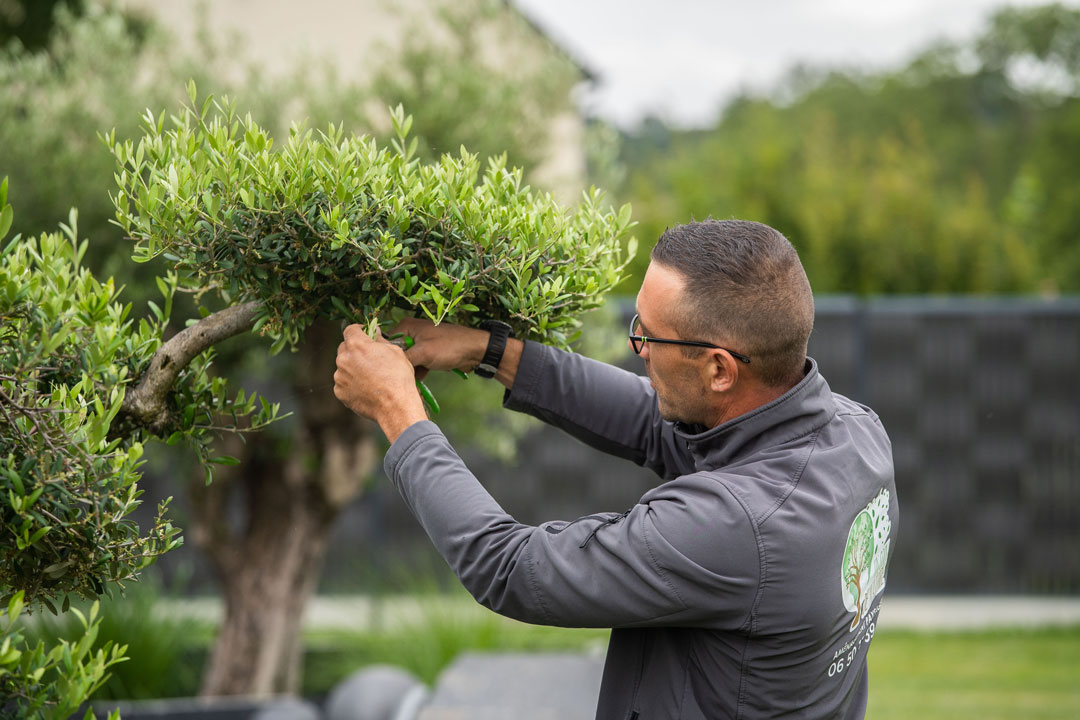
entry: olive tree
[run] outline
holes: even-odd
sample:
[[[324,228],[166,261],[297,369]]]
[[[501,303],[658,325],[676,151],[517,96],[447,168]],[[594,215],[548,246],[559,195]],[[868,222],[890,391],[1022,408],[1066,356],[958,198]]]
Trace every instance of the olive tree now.
[[[295,679],[300,617],[315,582],[331,524],[350,485],[367,475],[374,447],[371,425],[347,414],[331,396],[332,355],[344,323],[365,322],[373,333],[407,314],[472,325],[490,317],[507,321],[519,335],[566,347],[573,337],[580,313],[597,306],[622,276],[631,210],[605,208],[600,192],[591,190],[572,211],[523,184],[521,172],[496,157],[481,169],[479,159],[465,150],[426,163],[416,159],[410,119],[400,107],[391,113],[395,136],[388,147],[332,125],[320,132],[295,125],[279,149],[270,134],[228,100],[198,99],[192,84],[191,103],[169,119],[147,113],[140,139],[105,138],[117,160],[116,221],[133,241],[135,261],[164,260],[163,293],[194,292],[211,312],[186,330],[162,343],[159,325],[145,321],[137,325],[143,339],[141,361],[101,385],[116,393],[108,432],[137,440],[152,437],[191,444],[207,468],[236,463],[232,457],[213,455],[209,435],[217,429],[255,428],[274,419],[275,407],[240,390],[228,393],[225,380],[208,372],[213,344],[243,332],[263,339],[269,352],[310,353],[327,368],[325,396],[311,399],[324,413],[306,412],[307,422],[330,424],[308,434],[312,444],[295,448],[279,474],[266,473],[242,537],[234,537],[211,490],[192,528],[218,565],[225,586],[226,615],[203,690],[210,693],[240,692],[262,694],[288,689]],[[119,332],[107,341],[124,348],[130,333]],[[172,309],[154,305],[154,317],[162,324]]]
[[[465,143],[479,154],[477,176],[488,166],[486,156],[506,151],[513,164],[524,163],[527,178],[553,113],[566,107],[569,87],[581,76],[566,59],[553,52],[531,52],[545,40],[515,21],[516,16],[479,3],[457,3],[438,18],[436,34],[412,27],[400,52],[387,52],[367,87],[342,85],[320,66],[296,66],[295,75],[273,85],[245,73],[237,85],[222,69],[244,67],[246,59],[221,47],[200,48],[197,58],[182,56],[157,31],[135,38],[124,31],[125,21],[111,11],[94,9],[81,19],[65,15],[48,53],[12,53],[0,59],[0,74],[12,81],[0,104],[12,111],[0,134],[0,165],[12,173],[12,196],[19,209],[15,230],[29,231],[51,226],[72,202],[80,205],[83,228],[90,228],[90,247],[82,262],[100,274],[116,274],[128,299],[139,299],[130,317],[139,320],[147,297],[155,298],[155,275],[169,281],[169,251],[144,264],[130,263],[131,245],[104,222],[113,211],[104,188],[112,174],[110,158],[94,136],[94,128],[115,127],[121,140],[138,134],[138,107],[171,107],[182,78],[193,74],[202,83],[242,93],[248,108],[280,139],[290,123],[283,108],[318,117],[346,119],[351,130],[376,131],[379,145],[392,143],[393,125],[385,117],[368,117],[368,107],[402,102],[418,117],[409,137],[420,139],[413,159],[435,166],[442,151]],[[243,461],[235,465],[214,464],[215,482],[207,485],[203,467],[181,471],[179,447],[168,454],[177,494],[185,494],[192,511],[184,526],[187,540],[207,551],[230,609],[214,660],[206,672],[205,692],[259,692],[294,688],[299,652],[294,622],[280,635],[267,631],[268,641],[258,653],[230,631],[255,583],[298,588],[292,609],[269,604],[247,638],[276,626],[281,612],[299,619],[301,604],[316,584],[325,544],[339,510],[366,487],[378,450],[371,426],[340,407],[330,392],[334,349],[340,337],[341,316],[316,315],[302,330],[302,340],[272,361],[273,380],[249,374],[267,352],[267,343],[235,341],[219,348],[212,372],[270,388],[294,413],[247,443],[228,432],[212,438],[199,455],[204,458],[233,456]],[[222,310],[229,306],[213,292],[193,298],[181,287],[171,325],[161,324],[159,336],[170,336],[200,304]],[[492,64],[483,47],[469,40],[478,29],[484,37],[497,37],[531,61]],[[150,416],[161,398],[145,388],[121,417]],[[456,381],[462,388],[438,392],[444,403],[475,384]],[[277,530],[294,527],[304,542],[285,542]],[[505,452],[508,433],[485,433]],[[275,670],[248,671],[248,656]],[[172,430],[160,436],[176,444],[188,438]],[[274,563],[275,546],[306,552],[282,552]],[[257,330],[272,343],[271,327]]]

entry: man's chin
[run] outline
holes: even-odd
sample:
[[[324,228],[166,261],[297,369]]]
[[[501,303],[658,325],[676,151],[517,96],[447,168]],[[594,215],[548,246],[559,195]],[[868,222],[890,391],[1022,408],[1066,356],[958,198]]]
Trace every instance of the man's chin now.
[[[679,422],[682,418],[662,401],[658,401],[658,410],[663,420],[670,422]]]
[[[673,408],[662,400],[658,398],[658,411],[663,420],[674,423],[677,422],[687,425],[694,425],[702,423],[700,419],[687,416],[685,408]]]

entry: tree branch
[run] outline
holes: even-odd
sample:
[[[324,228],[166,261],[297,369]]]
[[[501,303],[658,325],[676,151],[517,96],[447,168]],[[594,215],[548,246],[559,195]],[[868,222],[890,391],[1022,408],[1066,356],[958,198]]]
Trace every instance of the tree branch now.
[[[219,342],[251,329],[254,324],[256,314],[262,304],[260,300],[230,307],[212,314],[178,333],[160,347],[152,358],[148,369],[136,385],[128,389],[123,402],[121,412],[154,432],[160,432],[169,425],[170,416],[166,401],[167,394],[174,384],[180,372],[199,354]]]

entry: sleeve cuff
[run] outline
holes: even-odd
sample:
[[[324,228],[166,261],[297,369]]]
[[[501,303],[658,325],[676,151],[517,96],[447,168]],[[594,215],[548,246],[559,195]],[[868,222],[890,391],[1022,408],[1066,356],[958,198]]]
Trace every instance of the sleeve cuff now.
[[[426,439],[435,436],[440,438],[444,437],[442,432],[436,424],[429,420],[415,422],[404,430],[390,447],[384,458],[384,471],[394,484],[398,485],[397,472],[399,466],[416,447]]]
[[[504,408],[520,411],[536,406],[539,383],[543,372],[551,360],[552,348],[526,339],[512,389],[507,390],[504,394],[503,403]]]

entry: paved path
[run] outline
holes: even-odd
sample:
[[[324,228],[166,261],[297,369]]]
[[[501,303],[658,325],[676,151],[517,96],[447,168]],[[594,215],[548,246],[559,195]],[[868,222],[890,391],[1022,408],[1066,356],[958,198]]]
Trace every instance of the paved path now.
[[[547,720],[593,720],[603,669],[603,659],[577,653],[542,653],[464,653],[442,672],[433,690],[428,705],[420,709],[417,720]]]
[[[887,629],[934,630],[967,630],[991,628],[1080,625],[1080,597],[1002,596],[891,596],[886,594],[878,627]],[[352,596],[322,596],[314,599],[305,614],[305,627],[312,630],[347,629],[361,630],[373,626],[384,627],[417,623],[429,618],[465,620],[490,616],[490,612],[464,596],[424,598],[409,596],[372,597],[356,595]],[[167,602],[166,612],[215,621],[221,617],[221,603],[214,598]]]
[[[1080,597],[984,596],[890,596],[886,594],[882,604],[880,627],[891,629],[936,630],[965,630],[990,628],[1080,625]]]

